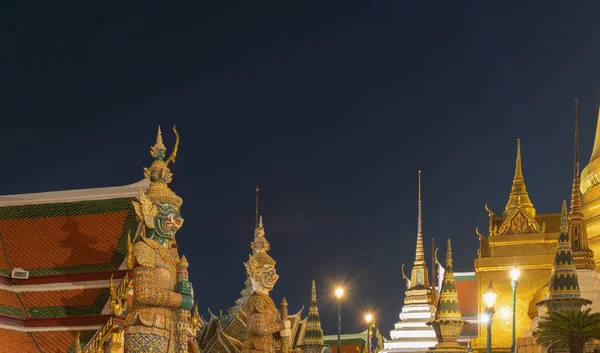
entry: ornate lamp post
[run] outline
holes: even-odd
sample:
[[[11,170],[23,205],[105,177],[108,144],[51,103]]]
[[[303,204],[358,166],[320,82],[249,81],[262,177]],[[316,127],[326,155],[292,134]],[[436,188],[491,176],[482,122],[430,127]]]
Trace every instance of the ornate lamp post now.
[[[367,335],[367,341],[368,353],[371,353],[371,333],[373,324],[374,322],[373,317],[370,313],[365,316],[365,320],[368,326]]]
[[[515,320],[516,314],[516,291],[520,274],[520,271],[514,263],[514,267],[510,270],[511,284],[513,296],[513,305],[512,328],[512,338],[511,353],[516,353],[516,339],[515,334],[516,318]]]
[[[338,336],[337,353],[341,353],[341,300],[344,292],[343,288],[338,288],[334,291],[337,297],[338,305]]]
[[[487,348],[486,352],[491,353],[492,324],[493,316],[495,312],[494,305],[496,301],[497,297],[497,292],[496,294],[493,288],[491,280],[488,287],[487,292],[483,294],[483,299],[486,305],[485,313],[485,317],[487,321]]]

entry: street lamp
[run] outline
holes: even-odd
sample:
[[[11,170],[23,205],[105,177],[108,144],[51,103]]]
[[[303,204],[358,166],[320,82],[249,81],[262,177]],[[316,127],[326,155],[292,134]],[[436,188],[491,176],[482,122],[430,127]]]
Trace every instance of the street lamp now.
[[[491,353],[491,344],[492,326],[493,316],[495,312],[494,305],[496,301],[497,297],[497,292],[496,294],[493,288],[491,280],[488,287],[487,292],[483,294],[483,299],[486,305],[485,315],[487,322],[487,348],[486,352]]]
[[[370,313],[365,316],[365,320],[368,326],[367,335],[367,341],[368,353],[371,353],[371,333],[372,327],[373,317]]]
[[[516,346],[515,329],[516,323],[515,319],[516,315],[516,291],[520,274],[520,270],[516,267],[516,262],[511,270],[510,269],[511,284],[513,296],[513,306],[512,329],[512,340],[511,353],[516,353]]]
[[[338,287],[335,291],[338,301],[338,338],[337,353],[341,353],[341,299],[343,295],[344,291],[342,287]]]

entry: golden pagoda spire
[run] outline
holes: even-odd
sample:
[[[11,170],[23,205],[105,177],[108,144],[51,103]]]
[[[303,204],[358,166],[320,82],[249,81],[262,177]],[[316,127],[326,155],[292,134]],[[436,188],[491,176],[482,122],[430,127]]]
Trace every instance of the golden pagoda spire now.
[[[577,269],[595,269],[594,252],[589,248],[586,225],[581,208],[582,206],[582,200],[580,186],[580,170],[578,148],[579,131],[578,118],[578,100],[575,100],[575,117],[574,150],[574,173],[572,185],[571,208],[568,217],[568,233],[572,248],[572,252],[575,265]]]
[[[517,152],[515,173],[513,178],[513,182],[509,199],[505,208],[503,215],[505,217],[509,216],[512,212],[518,208],[524,208],[533,217],[535,218],[536,212],[527,192],[522,171],[521,151],[520,144],[520,139],[517,139]]]
[[[418,174],[418,222],[417,235],[415,259],[411,274],[411,284],[412,288],[429,288],[430,285],[428,275],[428,270],[426,264],[423,241],[422,228],[422,210],[421,187],[421,172],[419,169]]]
[[[591,154],[590,162],[594,160],[600,156],[600,108],[599,106],[598,118],[597,127],[592,155]]]
[[[578,150],[579,140],[578,109],[578,100],[575,100],[575,116],[574,151],[574,172],[572,186],[572,191],[570,209],[570,214],[576,213],[580,213],[582,204],[581,200],[580,181],[580,174],[579,155]]]
[[[415,260],[414,265],[424,265],[425,261],[423,241],[422,232],[422,209],[421,186],[421,172],[419,169],[418,174],[418,219],[417,238]]]

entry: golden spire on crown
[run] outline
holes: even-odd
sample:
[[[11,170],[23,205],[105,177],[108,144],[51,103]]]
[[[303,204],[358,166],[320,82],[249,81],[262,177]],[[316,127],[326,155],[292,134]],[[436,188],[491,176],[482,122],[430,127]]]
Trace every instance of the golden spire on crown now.
[[[145,178],[150,180],[150,185],[145,194],[153,203],[162,203],[164,202],[172,204],[178,207],[182,206],[182,199],[171,190],[168,185],[172,180],[172,174],[168,166],[170,162],[174,163],[177,155],[179,142],[179,135],[175,126],[172,127],[176,137],[175,145],[170,156],[165,161],[166,153],[166,148],[163,142],[162,135],[160,127],[158,127],[156,142],[150,149],[150,153],[155,159],[149,168],[144,168],[144,174]]]
[[[257,185],[256,190],[256,215],[258,216],[257,223],[254,234],[254,241],[251,242],[252,253],[251,258],[255,259],[260,265],[268,264],[271,265],[275,265],[275,260],[271,258],[272,257],[266,253],[270,250],[270,244],[267,240],[265,236],[265,230],[263,224],[263,219],[262,215],[259,215],[258,208],[258,195],[259,189]]]
[[[536,211],[529,197],[522,172],[521,157],[520,139],[517,139],[517,153],[515,173],[514,175],[513,182],[509,199],[504,211],[504,217],[509,216],[516,208],[524,208],[534,218],[536,214]]]

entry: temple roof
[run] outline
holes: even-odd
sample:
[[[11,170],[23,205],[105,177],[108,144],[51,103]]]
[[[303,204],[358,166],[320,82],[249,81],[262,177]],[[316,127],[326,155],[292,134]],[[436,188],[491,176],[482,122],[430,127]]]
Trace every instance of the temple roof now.
[[[36,353],[75,352],[74,342],[77,334],[81,332],[80,340],[82,344],[87,343],[96,331],[80,331],[76,330],[64,331],[53,331],[25,332],[9,330],[0,328],[0,342],[10,342],[10,345],[0,344],[0,353]]]
[[[17,293],[0,289],[0,315],[16,318],[56,318],[69,318],[80,316],[100,315],[102,312],[109,298],[109,292],[108,288],[94,288],[90,289],[61,290],[55,291],[41,291]]]
[[[135,213],[131,203],[139,187],[143,186],[142,182],[122,187],[52,192],[35,194],[0,196],[0,254],[0,276],[8,277],[12,269],[21,268],[29,272],[30,277],[64,274],[104,272],[117,270],[125,258],[127,232],[135,233],[137,225]]]
[[[454,272],[454,279],[459,302],[459,308],[463,318],[478,318],[478,283],[474,272]]]

